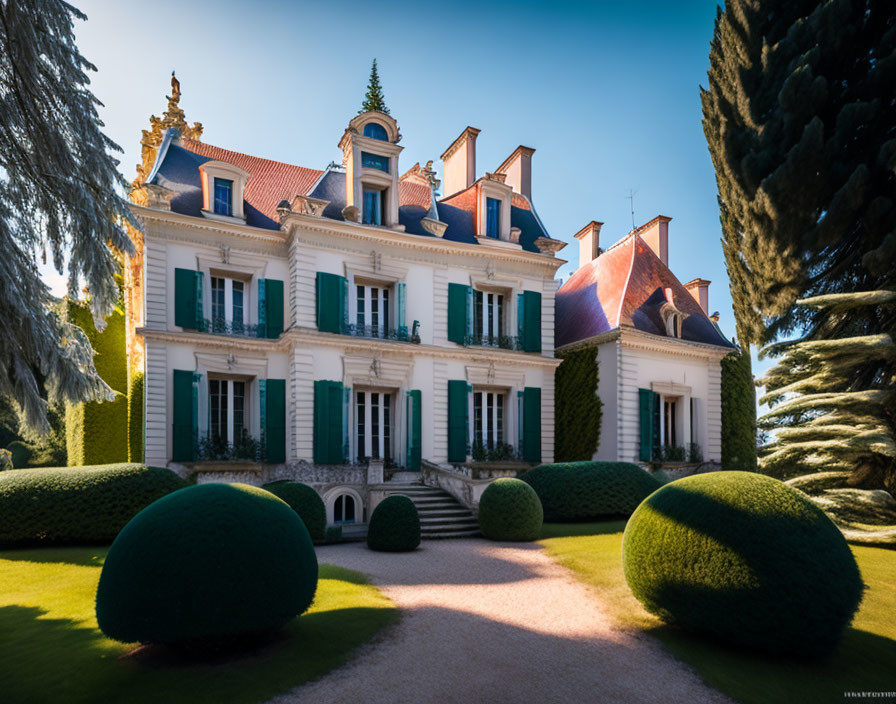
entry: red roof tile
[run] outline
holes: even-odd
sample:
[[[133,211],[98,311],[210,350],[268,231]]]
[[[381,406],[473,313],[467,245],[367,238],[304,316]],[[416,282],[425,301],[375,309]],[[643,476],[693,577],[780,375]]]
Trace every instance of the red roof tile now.
[[[429,186],[404,180],[399,181],[399,206],[414,205],[419,206],[428,210],[431,206],[431,190]]]
[[[320,170],[307,168],[252,156],[192,140],[185,140],[181,143],[185,149],[204,157],[229,163],[239,167],[250,174],[243,197],[247,203],[272,220],[277,221],[276,207],[283,199],[292,202],[294,195],[306,195],[324,172]]]

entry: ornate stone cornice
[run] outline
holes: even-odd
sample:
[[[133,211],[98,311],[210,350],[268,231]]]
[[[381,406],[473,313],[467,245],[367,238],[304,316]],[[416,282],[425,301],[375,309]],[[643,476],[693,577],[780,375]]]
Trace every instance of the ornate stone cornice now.
[[[556,253],[565,248],[566,243],[561,240],[558,240],[545,237],[538,237],[534,243],[541,253],[548,254],[554,257]]]
[[[692,357],[710,360],[719,360],[736,351],[730,348],[664,336],[656,335],[638,330],[628,325],[556,348],[558,353],[570,352],[589,347],[594,347],[618,339],[623,347],[650,351],[679,356]]]

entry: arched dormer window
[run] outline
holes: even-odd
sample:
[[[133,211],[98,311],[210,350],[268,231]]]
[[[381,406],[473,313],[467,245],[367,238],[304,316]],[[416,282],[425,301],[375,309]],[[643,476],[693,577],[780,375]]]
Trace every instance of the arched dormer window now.
[[[365,124],[363,128],[363,136],[382,141],[389,141],[387,131],[385,127],[379,123],[371,121]]]
[[[665,321],[666,325],[667,336],[679,338],[681,337],[681,315],[677,313],[671,312],[666,315]]]
[[[211,160],[203,163],[199,167],[202,190],[202,215],[209,218],[230,221],[237,220],[244,221],[244,190],[249,177],[248,172],[232,164],[221,161]]]

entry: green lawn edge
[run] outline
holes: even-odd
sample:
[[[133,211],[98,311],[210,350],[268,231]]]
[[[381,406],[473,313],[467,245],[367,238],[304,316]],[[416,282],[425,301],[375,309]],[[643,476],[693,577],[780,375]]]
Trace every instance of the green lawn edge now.
[[[652,636],[675,658],[691,667],[707,684],[743,704],[793,704],[797,702],[842,702],[849,692],[896,692],[896,552],[881,548],[852,545],[866,588],[861,607],[836,652],[829,658],[813,662],[776,658],[738,649],[666,626],[644,609],[631,593],[625,580],[622,565],[622,536],[626,521],[618,520],[583,524],[545,524],[540,541],[549,556],[594,590],[619,628]]]
[[[331,565],[321,565],[317,596],[309,611],[289,624],[280,638],[251,653],[229,657],[213,664],[170,657],[164,661],[133,657],[134,646],[108,640],[97,628],[94,611],[96,586],[107,547],[63,547],[0,551],[0,682],[4,682],[2,699],[6,703],[45,701],[86,702],[130,702],[259,703],[313,680],[347,662],[353,650],[399,619],[399,611],[363,574]]]

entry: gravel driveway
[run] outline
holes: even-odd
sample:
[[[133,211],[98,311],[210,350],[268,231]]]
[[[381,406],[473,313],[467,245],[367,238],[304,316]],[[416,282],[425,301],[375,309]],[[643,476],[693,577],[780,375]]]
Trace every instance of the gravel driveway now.
[[[703,684],[698,677],[649,640],[613,630],[597,596],[533,544],[497,544],[478,539],[425,541],[415,553],[375,553],[358,543],[318,548],[318,560],[367,573],[402,610],[402,620],[359,650],[346,666],[274,700],[278,704],[293,702],[382,702],[391,704],[551,702],[661,704],[731,701]]]

